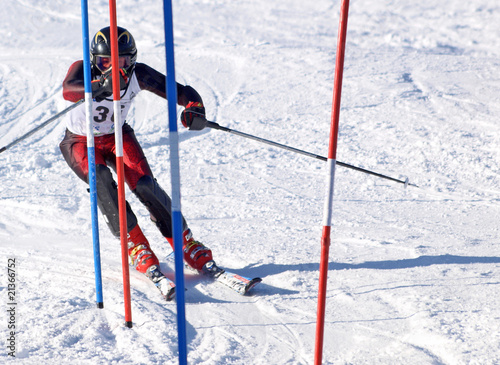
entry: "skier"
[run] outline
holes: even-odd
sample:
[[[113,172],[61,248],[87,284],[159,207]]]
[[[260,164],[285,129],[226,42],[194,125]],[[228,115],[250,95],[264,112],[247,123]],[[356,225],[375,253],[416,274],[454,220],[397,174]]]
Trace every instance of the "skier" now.
[[[137,63],[137,50],[133,36],[124,28],[118,27],[118,39],[122,119],[124,172],[125,180],[130,189],[148,209],[151,219],[173,248],[171,216],[171,200],[155,179],[145,156],[135,136],[134,131],[125,120],[133,98],[142,90],[146,90],[166,99],[166,84],[164,75],[143,63]],[[98,206],[110,230],[116,237],[120,238],[117,187],[109,167],[115,169],[116,156],[114,130],[111,64],[110,28],[106,27],[97,32],[92,40],[90,50],[93,101],[92,106],[93,130],[95,138],[96,184]],[[154,282],[167,300],[172,299],[175,293],[173,284],[163,276],[159,268],[159,261],[138,224],[137,219],[127,201],[126,205],[128,252],[131,262],[138,271],[144,274]],[[66,115],[66,134],[59,147],[67,163],[80,179],[88,183],[88,162],[87,157],[85,105],[81,104]],[[207,123],[202,98],[192,87],[177,84],[178,104],[185,107],[181,115],[182,125],[191,130],[202,130]],[[210,275],[210,269],[214,264],[211,250],[193,238],[191,231],[183,217],[183,249],[185,262],[194,269]],[[76,102],[84,98],[84,74],[83,61],[79,60],[72,64],[63,82],[63,96],[65,100]]]

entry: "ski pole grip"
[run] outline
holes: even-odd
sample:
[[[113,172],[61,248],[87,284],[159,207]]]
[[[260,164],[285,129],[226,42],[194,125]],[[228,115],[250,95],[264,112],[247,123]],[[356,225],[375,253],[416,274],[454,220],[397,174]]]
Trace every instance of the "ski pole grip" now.
[[[234,131],[231,129],[220,125],[214,122],[208,121],[207,122],[206,126],[210,128],[220,130],[226,132],[243,135],[241,133],[241,132]]]
[[[207,120],[206,126],[213,129],[219,129],[219,130],[223,129],[220,125],[214,122],[208,121]]]

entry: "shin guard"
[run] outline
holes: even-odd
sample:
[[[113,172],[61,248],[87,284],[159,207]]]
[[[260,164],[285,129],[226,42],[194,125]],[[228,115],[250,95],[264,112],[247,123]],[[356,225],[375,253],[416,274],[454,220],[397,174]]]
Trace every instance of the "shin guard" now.
[[[104,219],[111,231],[116,237],[120,237],[118,201],[117,185],[112,176],[111,172],[107,166],[98,164],[96,167],[96,187],[98,206],[104,217]],[[137,224],[137,219],[135,215],[132,211],[128,202],[126,202],[127,222],[127,232],[130,232]]]
[[[171,199],[151,176],[146,175],[141,177],[137,183],[136,189],[133,191],[140,201],[145,205],[149,212],[152,220],[157,226],[164,237],[172,237],[172,218]],[[187,225],[183,217],[183,229],[187,229]]]

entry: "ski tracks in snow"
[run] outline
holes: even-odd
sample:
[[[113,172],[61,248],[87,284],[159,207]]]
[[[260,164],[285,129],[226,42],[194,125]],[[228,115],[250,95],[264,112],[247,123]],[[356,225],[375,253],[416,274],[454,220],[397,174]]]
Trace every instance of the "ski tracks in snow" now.
[[[190,362],[194,364],[209,364],[215,361],[222,361],[233,364],[246,364],[242,359],[252,359],[252,364],[259,365],[270,364],[305,364],[311,362],[311,358],[306,355],[310,349],[311,332],[305,338],[300,330],[302,326],[294,321],[293,313],[289,313],[289,308],[281,308],[273,303],[272,297],[265,296],[266,291],[261,284],[253,289],[254,294],[250,296],[239,297],[228,289],[217,283],[200,283],[194,290],[190,289],[187,293],[187,320],[192,326],[192,331],[189,335]],[[306,326],[314,333],[314,325],[306,322]],[[282,348],[288,349],[285,357]],[[202,302],[196,304],[197,299]]]
[[[174,306],[166,303],[152,283],[140,274],[131,272],[132,310],[133,329],[129,329],[124,326],[124,314],[122,274],[117,261],[109,265],[107,260],[103,259],[103,287],[104,309],[96,309],[94,278],[92,260],[88,253],[88,245],[81,245],[75,241],[59,238],[57,242],[67,242],[63,246],[43,239],[25,238],[24,240],[18,239],[20,250],[12,249],[9,253],[17,262],[20,299],[19,313],[20,321],[18,336],[19,346],[16,358],[23,359],[37,358],[41,361],[46,360],[51,363],[64,362],[74,357],[75,351],[79,354],[79,363],[90,364],[119,361],[125,364],[152,363],[168,363],[177,357],[176,326],[176,316]],[[116,358],[116,350],[121,353],[120,358]],[[75,255],[80,257],[79,261],[74,260]]]

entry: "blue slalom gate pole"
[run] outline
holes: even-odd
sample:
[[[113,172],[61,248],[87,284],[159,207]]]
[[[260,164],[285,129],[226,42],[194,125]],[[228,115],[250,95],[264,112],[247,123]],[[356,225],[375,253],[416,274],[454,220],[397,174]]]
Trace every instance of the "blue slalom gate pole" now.
[[[173,23],[172,4],[171,0],[164,0],[164,17],[165,39],[166,61],[166,90],[168,106],[169,131],[170,149],[171,174],[172,196],[172,217],[175,265],[176,294],[177,302],[178,343],[179,351],[179,364],[183,365],[187,363],[186,327],[185,310],[185,292],[183,258],[183,228],[181,211],[180,196],[180,178],[179,155],[179,142],[177,126],[177,115],[176,111],[177,101],[177,87],[175,77],[174,44],[173,35]]]
[[[96,302],[98,308],[103,308],[102,279],[101,270],[100,249],[98,223],[97,201],[96,182],[95,155],[95,146],[93,130],[92,115],[92,98],[91,79],[89,39],[88,4],[87,0],[81,0],[82,26],[83,53],[84,73],[85,99],[87,130],[87,143],[88,165],[88,176],[90,191],[91,214],[94,260],[95,279],[96,291]]]

